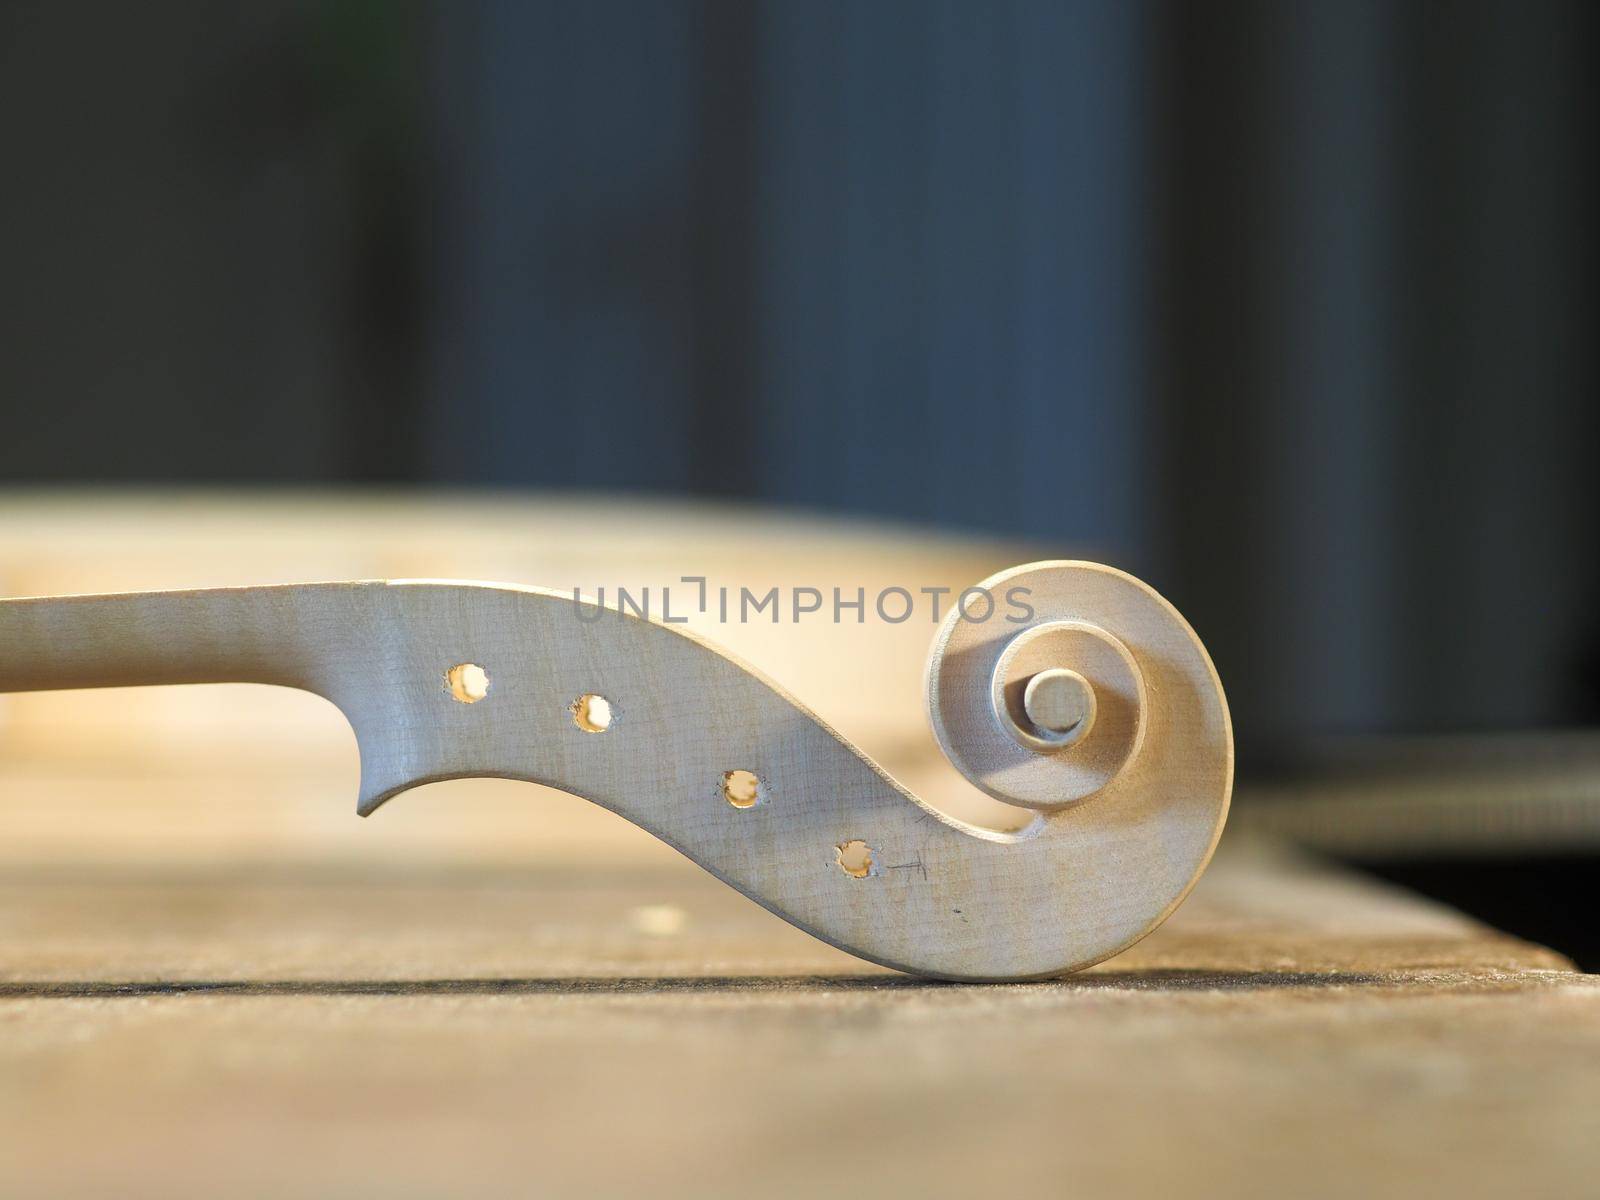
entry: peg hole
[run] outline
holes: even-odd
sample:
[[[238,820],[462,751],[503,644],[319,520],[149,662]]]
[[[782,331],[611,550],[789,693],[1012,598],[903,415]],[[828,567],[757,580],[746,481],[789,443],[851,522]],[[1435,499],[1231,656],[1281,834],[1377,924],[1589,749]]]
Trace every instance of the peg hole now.
[[[844,842],[836,847],[837,866],[846,874],[857,879],[865,878],[873,874],[875,864],[874,851],[863,840],[853,839]]]
[[[722,777],[722,794],[729,804],[736,809],[751,809],[763,800],[765,790],[759,777],[751,771],[739,769],[726,772]]]
[[[602,733],[608,731],[613,719],[613,711],[610,703],[603,695],[588,693],[578,697],[570,707],[575,724],[582,730],[589,733]]]
[[[447,687],[452,697],[457,701],[464,704],[472,704],[484,699],[489,694],[490,680],[486,670],[477,664],[468,662],[456,665],[446,673]]]

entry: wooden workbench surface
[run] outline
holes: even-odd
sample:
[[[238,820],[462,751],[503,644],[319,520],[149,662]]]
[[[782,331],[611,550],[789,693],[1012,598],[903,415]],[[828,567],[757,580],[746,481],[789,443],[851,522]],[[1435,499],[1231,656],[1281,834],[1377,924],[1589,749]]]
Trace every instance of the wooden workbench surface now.
[[[1234,836],[1180,913],[1124,956],[1063,982],[1002,986],[928,984],[864,965],[785,925],[625,823],[567,796],[496,780],[440,785],[402,797],[368,822],[354,818],[354,744],[323,702],[271,689],[200,688],[14,698],[0,714],[0,1195],[253,1195],[688,1194],[1581,1195],[1600,1177],[1600,985],[1558,958],[1437,906]],[[88,589],[157,585],[153,556],[176,543],[172,585],[360,573],[328,549],[316,571],[288,561],[351,518],[245,504],[234,516],[281,530],[280,559],[248,546],[229,559],[226,512],[208,536],[173,511],[117,513],[121,537],[93,518],[95,501],[0,500],[0,574],[56,590],[54,571]],[[887,714],[861,704],[861,675],[827,679],[806,653],[791,684],[897,771],[938,797],[942,775],[894,683]],[[976,581],[1008,551],[971,545],[916,550],[916,569]],[[750,532],[735,522],[702,543],[714,572]],[[787,653],[770,633],[740,650],[783,679]],[[417,509],[362,512],[370,529],[417,530]],[[866,672],[915,670],[886,638]],[[74,536],[107,552],[103,581],[74,552]],[[454,560],[427,574],[483,573]]]
[[[1578,1195],[1593,1182],[1600,1137],[1600,987],[1552,955],[1395,892],[1234,847],[1171,922],[1120,959],[1064,982],[1006,986],[933,985],[865,966],[791,928],[697,871],[670,863],[433,870],[9,868],[0,879],[0,1193],[129,1195],[804,1194],[1038,1194],[1042,1189],[1147,1195]]]

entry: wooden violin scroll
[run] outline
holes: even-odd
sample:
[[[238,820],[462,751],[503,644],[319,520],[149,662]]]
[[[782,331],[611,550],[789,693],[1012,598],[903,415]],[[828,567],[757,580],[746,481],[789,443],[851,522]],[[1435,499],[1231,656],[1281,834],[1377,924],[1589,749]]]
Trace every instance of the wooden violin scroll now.
[[[429,581],[368,582],[0,601],[0,691],[181,683],[256,682],[303,688],[332,700],[352,724],[361,753],[363,816],[411,786],[454,777],[497,776],[542,783],[592,800],[645,828],[777,915],[850,953],[904,971],[951,979],[1028,979],[1079,969],[1123,950],[1159,924],[1181,902],[1207,864],[1226,819],[1234,765],[1231,727],[1221,684],[1198,638],[1168,602],[1131,576],[1097,564],[1059,561],[1023,566],[988,579],[948,616],[935,637],[926,677],[927,712],[942,749],[966,778],[993,797],[1037,811],[1025,828],[1005,834],[955,821],[918,799],[780,688],[680,627],[578,605],[570,596],[531,588]]]

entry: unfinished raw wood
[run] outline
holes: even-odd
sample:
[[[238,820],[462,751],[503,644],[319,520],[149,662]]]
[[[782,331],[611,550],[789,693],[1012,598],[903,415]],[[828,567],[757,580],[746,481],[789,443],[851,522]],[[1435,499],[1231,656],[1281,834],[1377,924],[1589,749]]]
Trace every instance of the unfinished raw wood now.
[[[0,691],[249,681],[304,689],[328,698],[349,718],[361,751],[363,816],[408,787],[453,777],[494,776],[541,782],[600,803],[653,833],[773,912],[832,944],[885,966],[952,979],[1037,978],[1093,964],[1129,946],[1171,914],[1205,867],[1226,819],[1232,776],[1232,734],[1221,686],[1200,642],[1178,614],[1147,586],[1111,568],[1072,561],[1018,567],[980,584],[997,602],[952,610],[935,640],[925,683],[930,720],[948,757],[987,794],[1040,811],[1022,830],[1004,833],[963,824],[921,802],[780,688],[678,627],[575,605],[571,597],[538,589],[427,581],[368,582],[0,601]],[[1012,624],[1019,596],[1033,619]]]

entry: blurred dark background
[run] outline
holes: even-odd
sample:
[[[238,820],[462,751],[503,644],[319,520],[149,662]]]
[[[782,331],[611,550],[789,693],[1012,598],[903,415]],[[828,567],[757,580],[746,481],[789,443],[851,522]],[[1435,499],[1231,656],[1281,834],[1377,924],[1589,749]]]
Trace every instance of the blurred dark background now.
[[[260,0],[243,6],[161,2],[0,5],[0,482],[415,483],[682,493],[798,505],[1039,538],[1126,566],[1160,586],[1204,634],[1227,681],[1247,770],[1269,775],[1309,740],[1332,734],[1484,733],[1592,725],[1600,716],[1600,415],[1596,402],[1595,6],[1591,3],[854,3],[789,0],[575,3]]]

